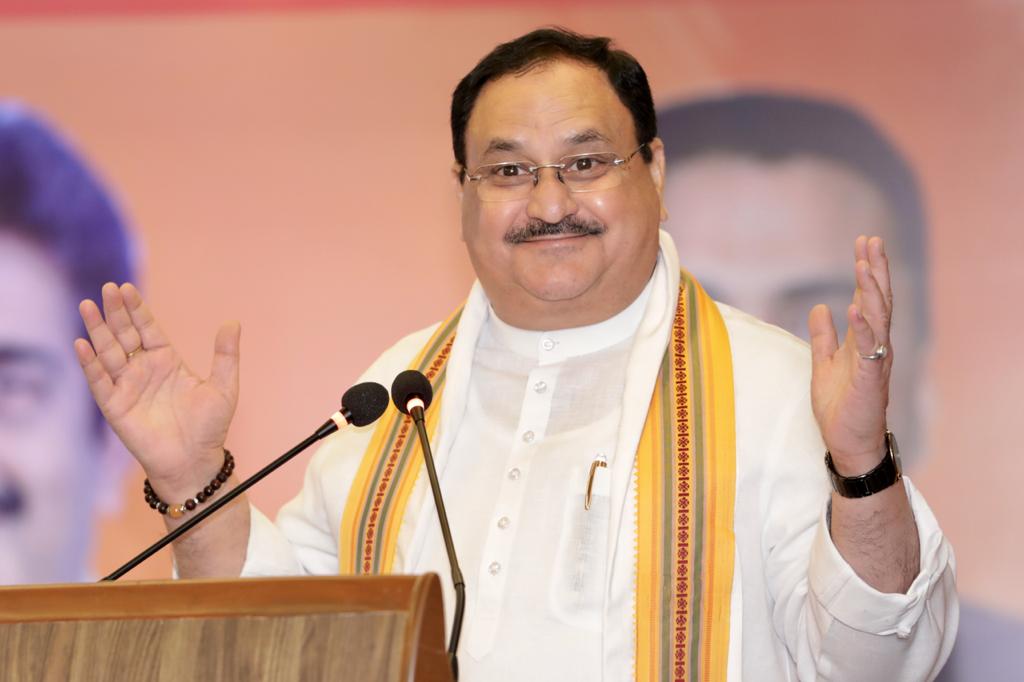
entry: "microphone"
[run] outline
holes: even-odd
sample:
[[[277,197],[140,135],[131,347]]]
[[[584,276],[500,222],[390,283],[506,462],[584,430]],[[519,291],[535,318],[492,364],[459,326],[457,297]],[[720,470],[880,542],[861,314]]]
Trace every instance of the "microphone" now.
[[[391,392],[391,398],[398,410],[405,414],[409,414],[417,419],[416,411],[418,407],[418,419],[422,420],[425,409],[430,406],[433,396],[432,386],[427,378],[419,371],[410,369],[404,371],[397,375],[393,382]]]
[[[387,407],[389,400],[388,392],[381,384],[374,382],[363,382],[348,389],[343,395],[341,401],[341,409],[333,414],[314,434],[319,440],[336,431],[343,426],[350,425],[361,427],[371,424],[381,416]]]
[[[374,382],[364,382],[347,389],[341,400],[341,408],[336,412],[310,436],[241,483],[188,521],[172,531],[112,573],[100,581],[114,581],[193,528],[258,482],[314,443],[348,425],[365,426],[377,420],[384,412],[388,403],[388,391],[381,385]]]
[[[433,391],[430,382],[421,372],[409,369],[397,375],[392,385],[391,394],[392,400],[399,411],[413,418],[424,455],[425,463],[446,549],[456,596],[456,602],[448,651],[454,678],[457,682],[458,678],[457,648],[461,630],[465,604],[465,582],[458,563],[425,425],[424,420],[424,411],[430,406],[433,396]]]

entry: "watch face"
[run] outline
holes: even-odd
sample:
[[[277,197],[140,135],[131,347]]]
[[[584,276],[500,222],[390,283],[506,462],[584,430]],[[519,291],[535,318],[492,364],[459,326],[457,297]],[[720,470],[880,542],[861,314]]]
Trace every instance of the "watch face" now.
[[[898,475],[902,476],[903,472],[902,461],[897,441],[895,436],[891,431],[887,431],[886,436],[889,449],[892,454]]]

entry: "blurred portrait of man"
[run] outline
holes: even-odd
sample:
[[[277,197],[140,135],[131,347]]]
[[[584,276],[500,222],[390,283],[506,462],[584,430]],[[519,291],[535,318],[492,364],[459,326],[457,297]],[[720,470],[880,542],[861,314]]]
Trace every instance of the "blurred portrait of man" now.
[[[0,584],[67,582],[88,579],[97,513],[116,509],[122,468],[127,462],[90,395],[73,353],[72,341],[83,333],[76,306],[82,298],[98,295],[103,282],[133,278],[131,243],[123,218],[105,189],[69,145],[37,115],[15,103],[0,101]]]
[[[893,322],[894,348],[900,359],[894,366],[888,417],[891,429],[898,434],[904,461],[925,463],[928,457],[924,420],[927,402],[926,363],[930,340],[927,226],[921,193],[911,164],[883,131],[866,116],[847,104],[808,96],[762,91],[691,100],[659,108],[658,128],[665,145],[667,163],[665,200],[669,215],[666,229],[673,235],[681,255],[713,297],[807,339],[807,311],[818,302],[829,304],[840,334],[845,333],[845,311],[853,281],[842,247],[860,234],[880,234],[886,239],[896,296],[903,302]],[[961,606],[960,632],[952,657],[939,679],[945,682],[1016,679],[1010,671],[1021,669],[1021,649],[1010,644],[1021,640],[1024,624],[971,603],[968,597]]]
[[[846,104],[811,97],[769,92],[744,92],[721,97],[692,100],[659,108],[658,128],[665,145],[667,163],[665,201],[669,215],[666,229],[673,235],[681,256],[713,297],[807,339],[807,311],[817,303],[828,303],[840,335],[845,334],[845,312],[854,283],[846,246],[859,234],[883,235],[893,272],[893,287],[902,304],[893,324],[894,347],[900,361],[895,363],[889,415],[890,427],[898,435],[905,461],[922,451],[921,403],[927,391],[922,384],[929,339],[927,234],[923,204],[915,174],[901,152],[872,121]]]

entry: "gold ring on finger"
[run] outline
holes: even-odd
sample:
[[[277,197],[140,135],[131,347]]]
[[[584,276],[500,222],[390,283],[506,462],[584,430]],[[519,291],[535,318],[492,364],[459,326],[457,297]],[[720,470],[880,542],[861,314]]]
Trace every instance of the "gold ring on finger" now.
[[[131,351],[127,352],[127,359],[130,360],[133,356],[134,355],[145,349],[140,345]]]

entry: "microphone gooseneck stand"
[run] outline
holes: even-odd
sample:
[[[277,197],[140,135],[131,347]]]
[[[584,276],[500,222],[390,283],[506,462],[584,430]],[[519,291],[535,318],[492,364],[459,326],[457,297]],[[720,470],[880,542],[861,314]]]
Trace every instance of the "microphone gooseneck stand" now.
[[[193,528],[285,463],[323,437],[318,432],[310,436],[215,501],[202,511],[169,533],[112,573],[103,578],[100,582],[107,581],[115,581],[157,552]]]
[[[342,396],[342,408],[308,437],[215,501],[202,511],[175,529],[99,582],[115,581],[157,552],[190,530],[278,468],[316,442],[338,430],[343,425],[365,426],[375,421],[384,411],[388,403],[388,392],[382,385],[371,382],[365,382],[352,387]]]
[[[465,582],[457,559],[433,458],[424,423],[424,412],[422,407],[416,406],[411,409],[410,413],[414,420],[424,455],[425,463],[447,553],[454,585],[456,600],[448,649],[448,653],[455,681],[459,681],[457,651],[465,606]]]
[[[433,396],[433,387],[425,375],[418,371],[410,369],[399,373],[392,384],[391,399],[399,411],[412,417],[423,453],[431,489],[451,570],[451,575],[455,590],[456,600],[448,649],[448,654],[454,678],[457,682],[459,676],[457,652],[465,605],[465,582],[459,566],[431,449],[424,421],[424,410],[430,406]]]

